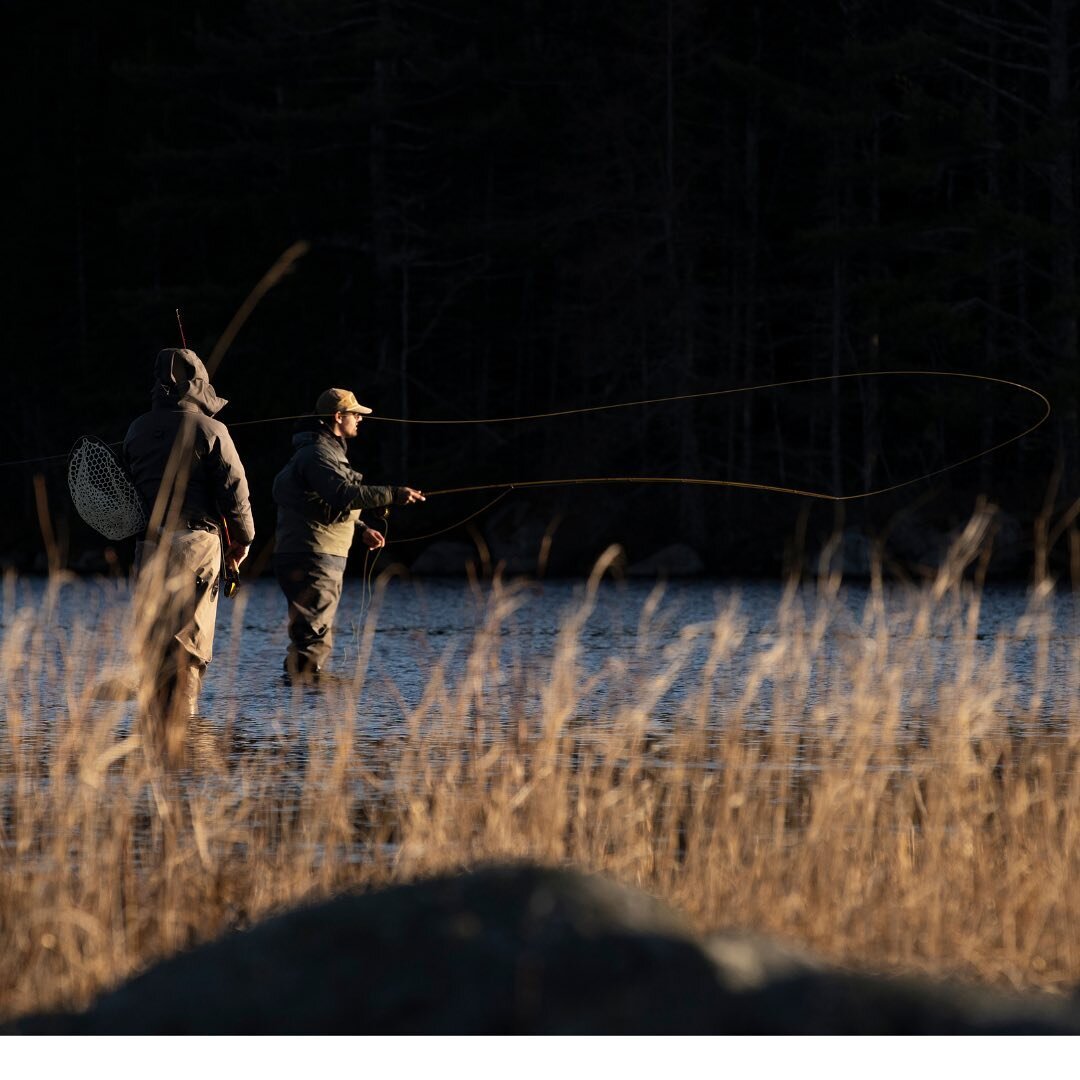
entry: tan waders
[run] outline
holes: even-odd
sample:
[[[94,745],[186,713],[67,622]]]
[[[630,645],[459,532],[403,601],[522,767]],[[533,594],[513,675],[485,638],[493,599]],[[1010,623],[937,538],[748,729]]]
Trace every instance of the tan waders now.
[[[222,557],[219,532],[200,528],[181,528],[168,535],[166,541],[143,540],[137,547],[136,564],[138,571],[138,639],[141,643],[141,710],[147,736],[170,764],[177,764],[182,758],[188,722],[197,712],[201,680],[212,655]]]

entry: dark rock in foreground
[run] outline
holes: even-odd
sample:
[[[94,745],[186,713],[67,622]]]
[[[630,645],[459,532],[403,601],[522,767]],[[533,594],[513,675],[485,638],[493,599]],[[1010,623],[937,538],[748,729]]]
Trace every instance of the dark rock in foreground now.
[[[699,937],[679,915],[645,894],[576,872],[508,866],[342,898],[290,913],[169,960],[103,997],[84,1014],[24,1017],[12,1026],[17,1033],[142,1034],[229,1033],[713,1033],[722,1034],[839,1033],[1080,1033],[1080,1015],[1074,1002],[1034,995],[1023,997],[918,980],[878,978],[833,971],[774,944],[742,935]]]

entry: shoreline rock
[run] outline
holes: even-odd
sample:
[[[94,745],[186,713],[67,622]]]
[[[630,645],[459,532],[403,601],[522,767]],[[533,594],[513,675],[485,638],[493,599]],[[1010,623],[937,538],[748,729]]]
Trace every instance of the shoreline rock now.
[[[775,942],[747,934],[698,935],[680,914],[643,892],[571,870],[515,865],[483,869],[336,899],[293,911],[168,960],[102,997],[84,1013],[25,1016],[8,1025],[11,1034],[783,1034],[1079,1034],[1080,1016],[1076,1000],[1000,993],[980,987],[843,972]]]

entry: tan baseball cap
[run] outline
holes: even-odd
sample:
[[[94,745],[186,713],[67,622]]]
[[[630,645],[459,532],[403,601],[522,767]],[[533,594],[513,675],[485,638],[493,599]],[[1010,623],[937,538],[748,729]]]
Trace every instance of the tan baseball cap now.
[[[353,393],[348,390],[337,388],[330,388],[321,393],[317,400],[314,411],[316,415],[330,416],[337,412],[354,413],[365,415],[372,413],[372,409],[360,404]]]

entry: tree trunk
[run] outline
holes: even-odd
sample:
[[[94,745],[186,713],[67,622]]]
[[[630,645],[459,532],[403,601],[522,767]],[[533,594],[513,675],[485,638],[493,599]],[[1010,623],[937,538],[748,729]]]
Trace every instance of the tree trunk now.
[[[756,82],[750,91],[745,129],[744,182],[745,234],[745,293],[743,339],[743,385],[749,387],[756,381],[757,326],[758,316],[758,261],[760,242],[760,173],[761,95]],[[744,393],[742,397],[743,447],[743,467],[747,478],[751,479],[754,465],[754,393]],[[759,65],[761,61],[761,8],[755,4],[754,14],[755,36],[754,62]]]
[[[1056,134],[1055,151],[1050,163],[1051,224],[1054,238],[1053,271],[1057,302],[1057,312],[1054,322],[1054,344],[1061,370],[1075,373],[1078,363],[1078,327],[1076,309],[1076,220],[1074,163],[1076,119],[1070,91],[1070,53],[1073,45],[1069,32],[1069,18],[1076,0],[1051,0],[1047,38],[1049,51],[1048,108]],[[1065,472],[1065,491],[1073,490],[1073,481],[1077,476],[1077,398],[1074,391],[1066,394],[1064,403],[1065,423],[1058,426],[1060,452]],[[1075,380],[1068,380],[1068,384],[1075,387]]]
[[[1000,361],[1001,307],[1003,290],[1000,263],[1000,246],[995,235],[990,242],[986,270],[986,288],[989,308],[984,328],[984,373],[993,376],[998,374]],[[984,98],[989,131],[996,132],[999,119],[999,99],[997,58],[999,39],[997,33],[988,33],[986,43],[987,53],[991,60],[989,67],[989,85]],[[1000,153],[995,149],[990,151],[986,173],[987,194],[992,206],[999,204],[1001,198]],[[982,449],[994,445],[994,410],[986,405],[990,395],[984,392],[980,438]],[[982,494],[989,495],[993,486],[993,454],[980,458],[980,488]],[[997,18],[998,3],[994,0],[990,12],[991,18]]]
[[[393,289],[392,253],[393,233],[393,214],[389,195],[387,133],[387,90],[390,62],[380,57],[374,60],[372,82],[372,117],[369,133],[369,171],[371,198],[371,219],[373,267],[375,286],[373,309],[375,327],[376,379],[382,385],[386,384],[392,360],[391,338],[389,329],[393,322],[391,298]],[[390,28],[389,0],[379,0],[379,31],[384,37]]]

